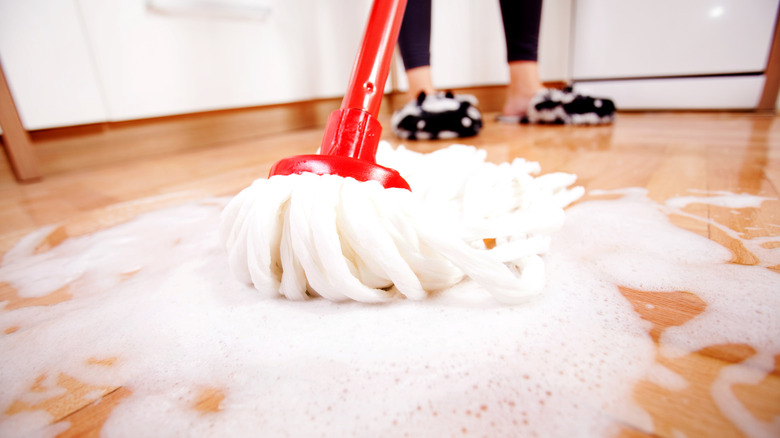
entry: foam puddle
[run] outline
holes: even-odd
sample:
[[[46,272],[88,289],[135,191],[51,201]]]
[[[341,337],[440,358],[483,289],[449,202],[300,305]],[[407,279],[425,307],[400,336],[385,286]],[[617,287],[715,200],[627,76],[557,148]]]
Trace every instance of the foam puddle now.
[[[216,234],[217,223],[226,199],[210,199],[149,213],[122,225],[67,241],[41,254],[32,254],[45,232],[26,238],[4,257],[0,277],[22,297],[41,297],[63,288],[67,299],[53,306],[8,306],[0,312],[0,436],[55,435],[69,428],[68,419],[46,426],[63,415],[45,402],[65,395],[68,378],[89,386],[80,399],[86,405],[120,386],[129,392],[111,412],[101,431],[107,436],[461,436],[604,436],[617,432],[623,423],[653,431],[653,412],[634,398],[638,382],[650,382],[669,391],[684,390],[691,383],[657,359],[672,360],[709,346],[730,343],[750,344],[747,370],[725,365],[710,389],[717,407],[739,430],[752,436],[776,436],[779,424],[756,419],[733,393],[734,383],[758,383],[772,368],[772,359],[780,353],[780,275],[762,267],[729,264],[731,252],[710,240],[671,225],[665,214],[676,209],[673,203],[658,206],[640,190],[627,190],[620,199],[580,202],[567,210],[566,225],[554,236],[551,251],[545,258],[549,280],[543,294],[533,302],[518,306],[502,305],[472,283],[462,283],[421,303],[401,300],[384,304],[336,303],[321,299],[299,302],[264,297],[233,279]],[[707,305],[687,323],[659,331],[660,347],[650,338],[652,324],[639,314],[656,306],[626,299],[625,289],[671,293],[683,290]],[[198,409],[205,393],[220,394],[212,409]]]

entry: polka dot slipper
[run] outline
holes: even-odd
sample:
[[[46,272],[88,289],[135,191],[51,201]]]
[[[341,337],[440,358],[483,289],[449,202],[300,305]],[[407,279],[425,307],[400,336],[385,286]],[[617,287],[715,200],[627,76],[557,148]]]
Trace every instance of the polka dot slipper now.
[[[482,115],[476,107],[477,101],[475,97],[470,95],[455,95],[451,92],[428,95],[421,91],[416,100],[412,101],[393,114],[391,124],[393,131],[399,138],[413,140],[446,139],[475,136],[482,127]]]
[[[594,125],[611,123],[614,119],[615,113],[615,105],[611,99],[592,97],[576,93],[568,87],[562,90],[554,89],[545,89],[540,91],[531,99],[526,117],[520,123],[551,124]]]

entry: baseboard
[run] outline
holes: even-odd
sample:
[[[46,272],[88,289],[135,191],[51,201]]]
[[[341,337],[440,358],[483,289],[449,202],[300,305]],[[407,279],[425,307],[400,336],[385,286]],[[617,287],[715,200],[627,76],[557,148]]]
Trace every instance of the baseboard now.
[[[30,132],[30,138],[39,158],[44,177],[67,172],[105,166],[132,160],[142,159],[233,142],[268,136],[294,130],[311,128],[324,124],[329,114],[340,105],[340,98],[333,98],[286,104],[206,112],[121,122],[111,122],[71,127],[57,128]]]
[[[581,93],[596,96],[607,96],[612,99],[619,110],[755,110],[760,100],[765,79],[765,75],[739,75],[632,79],[575,81],[574,88]]]

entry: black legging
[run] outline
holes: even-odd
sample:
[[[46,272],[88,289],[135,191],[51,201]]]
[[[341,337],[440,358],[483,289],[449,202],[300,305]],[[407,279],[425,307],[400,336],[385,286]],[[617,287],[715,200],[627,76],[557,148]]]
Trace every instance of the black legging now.
[[[507,49],[507,61],[536,61],[538,57],[538,39],[541,16],[542,0],[499,0],[500,4]],[[399,33],[398,44],[406,70],[418,67],[430,65],[431,4],[431,0],[408,0],[402,25]]]

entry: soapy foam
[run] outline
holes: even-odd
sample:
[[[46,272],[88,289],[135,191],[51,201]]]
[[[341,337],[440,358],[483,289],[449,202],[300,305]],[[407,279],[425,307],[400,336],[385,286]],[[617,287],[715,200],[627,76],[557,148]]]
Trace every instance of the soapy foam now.
[[[666,205],[678,208],[682,208],[688,205],[698,203],[713,205],[718,206],[736,208],[759,207],[765,201],[774,199],[773,198],[744,194],[735,197],[733,193],[721,191],[715,191],[706,196],[685,196],[670,198],[665,201]],[[701,191],[695,190],[691,191],[695,193],[701,193]]]
[[[549,277],[543,293],[534,301],[518,306],[501,305],[472,281],[464,281],[423,301],[396,300],[386,304],[336,303],[322,299],[298,302],[261,295],[234,279],[215,231],[226,199],[209,199],[147,214],[123,225],[67,241],[37,256],[33,251],[43,232],[25,240],[4,256],[0,277],[23,297],[42,296],[67,284],[73,298],[52,306],[0,311],[0,333],[17,326],[14,332],[0,336],[0,413],[0,436],[52,436],[68,427],[67,421],[47,427],[52,417],[39,411],[7,414],[17,400],[32,405],[62,393],[55,380],[62,373],[94,387],[127,387],[132,393],[116,406],[101,430],[107,436],[405,436],[607,436],[617,431],[619,421],[652,432],[652,420],[631,396],[636,383],[644,378],[676,390],[685,384],[653,359],[657,354],[678,355],[710,345],[732,342],[748,343],[755,349],[749,378],[725,368],[711,390],[719,406],[749,436],[772,436],[778,428],[753,418],[730,392],[733,382],[759,381],[772,369],[767,359],[780,353],[778,274],[761,267],[729,265],[730,251],[700,236],[672,226],[664,215],[673,207],[652,203],[642,190],[626,190],[620,199],[582,202],[568,209],[566,224],[552,238],[550,252],[544,257]],[[664,330],[659,351],[648,334],[649,326],[618,291],[618,285],[640,290],[693,292],[707,303],[706,310],[685,325]],[[216,412],[200,412],[193,408],[205,388],[218,388],[225,396]],[[38,392],[29,390],[41,375],[46,375]],[[96,362],[115,357],[110,367]]]

